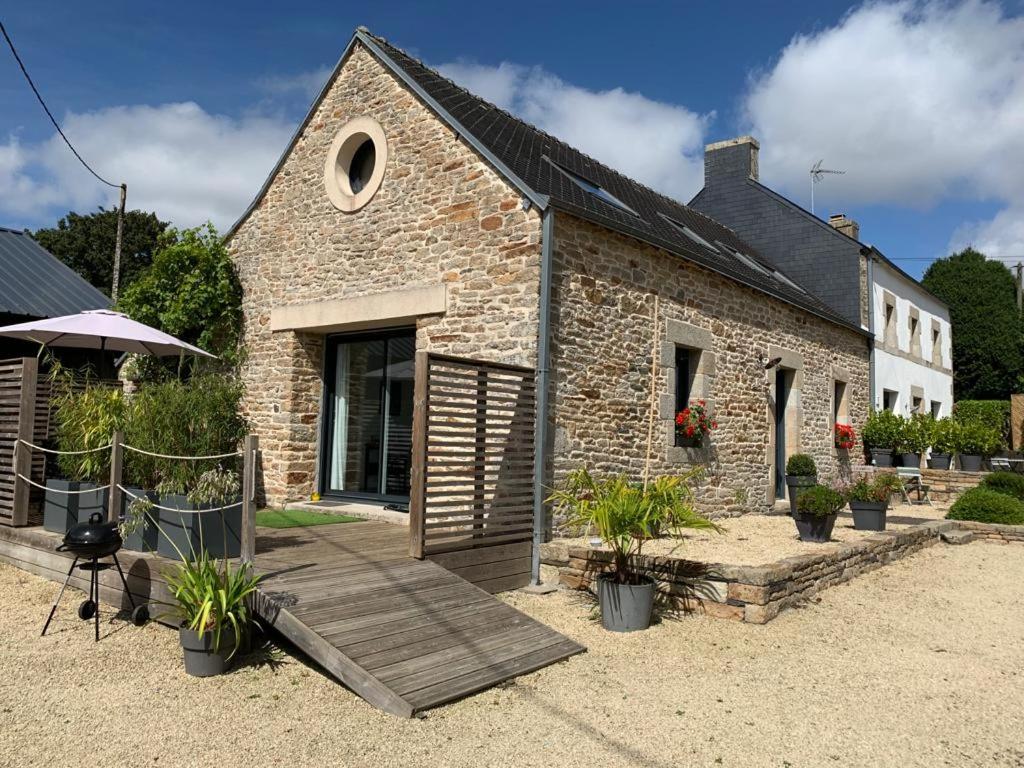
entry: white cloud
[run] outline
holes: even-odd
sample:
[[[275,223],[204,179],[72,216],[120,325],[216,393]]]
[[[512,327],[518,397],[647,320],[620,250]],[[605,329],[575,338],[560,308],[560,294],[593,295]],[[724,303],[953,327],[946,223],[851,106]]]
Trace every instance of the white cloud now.
[[[1024,18],[1009,18],[997,3],[969,0],[956,4],[933,2],[868,3],[852,11],[834,27],[792,39],[772,67],[754,77],[744,103],[750,130],[762,140],[762,179],[804,201],[807,195],[809,167],[821,157],[828,167],[847,171],[818,188],[830,198],[847,204],[886,203],[923,208],[945,199],[977,199],[994,201],[1008,207],[990,222],[971,225],[994,249],[1006,247],[1013,237],[997,231],[1015,223],[1011,209],[1024,210]]]
[[[603,91],[593,91],[570,84],[539,67],[527,67],[505,62],[496,67],[464,62],[440,65],[440,71],[468,89],[623,173],[684,202],[701,188],[703,175],[703,148],[706,128],[713,115],[700,115],[681,106],[657,101],[619,88]]]
[[[259,78],[256,82],[257,86],[268,93],[277,96],[295,94],[312,100],[324,86],[333,71],[333,66],[324,65],[313,70],[289,75],[272,75]]]
[[[965,223],[954,231],[949,244],[949,252],[957,252],[969,246],[991,257],[1014,257],[1024,261],[1024,204],[1013,204],[997,213],[991,220]]]
[[[294,129],[287,120],[254,116],[237,119],[211,114],[191,102],[148,106],[115,107],[82,114],[70,113],[62,119],[62,126],[76,148],[99,173],[111,181],[128,183],[128,207],[150,210],[179,226],[194,226],[211,219],[222,231],[231,224],[255,195]],[[0,146],[0,211],[4,217],[20,214],[35,224],[47,224],[53,209],[85,211],[116,203],[117,192],[99,183],[81,166],[57,136],[35,145],[22,145],[14,135]]]

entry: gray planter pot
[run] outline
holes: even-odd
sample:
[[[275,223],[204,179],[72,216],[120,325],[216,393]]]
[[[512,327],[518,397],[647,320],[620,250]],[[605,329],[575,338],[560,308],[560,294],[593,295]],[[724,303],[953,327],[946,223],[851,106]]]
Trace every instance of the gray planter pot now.
[[[149,514],[143,525],[135,531],[125,536],[123,540],[123,548],[130,551],[147,552],[156,552],[158,547],[158,530],[154,520],[158,519],[158,510],[153,509]],[[159,497],[155,492],[146,490],[140,487],[126,486],[127,491],[133,495],[122,494],[122,508],[120,514],[122,520],[126,516],[128,507],[135,496],[144,496],[155,504],[159,503]]]
[[[818,516],[800,512],[794,517],[800,540],[808,542],[823,543],[830,541],[832,531],[837,517],[837,513],[825,516]]]
[[[182,554],[188,557],[204,549],[214,558],[228,557],[232,558],[240,556],[241,542],[241,504],[220,512],[194,512],[197,508],[185,496],[175,495],[160,496],[159,504],[182,512],[158,510],[159,528],[157,538],[157,551],[159,555],[178,560]]]
[[[899,453],[901,466],[915,468],[919,469],[921,465],[921,453]]]
[[[849,505],[853,514],[854,528],[858,530],[865,530],[882,531],[886,529],[887,502],[876,502],[850,501]]]
[[[808,488],[812,487],[817,484],[817,476],[797,476],[786,474],[787,494],[790,506],[790,515],[794,517],[797,513],[796,505],[799,494]]]
[[[927,461],[928,468],[933,469],[949,470],[951,466],[951,461],[952,457],[950,454],[938,453],[933,452]]]
[[[959,465],[961,470],[973,472],[981,471],[982,467],[982,456],[973,454],[959,454]]]
[[[214,649],[214,634],[206,631],[201,637],[194,631],[182,625],[179,629],[179,640],[183,651],[185,671],[189,675],[199,677],[208,677],[222,674],[228,667],[228,658],[235,646],[234,631],[230,626],[222,629],[219,649]]]
[[[654,581],[636,585],[616,584],[609,575],[601,574],[597,580],[597,589],[603,627],[607,630],[615,632],[627,632],[647,629],[650,624],[653,610],[654,594]]]
[[[871,448],[870,453],[873,466],[882,467],[893,467],[893,453],[892,449]]]
[[[62,534],[66,533],[71,527],[80,523],[87,523],[91,514],[98,512],[106,519],[108,490],[96,491],[96,483],[63,480],[59,479],[48,479],[45,484],[48,490],[44,493],[44,516],[43,525],[45,530]],[[93,489],[92,492],[67,495],[56,491],[76,491]]]

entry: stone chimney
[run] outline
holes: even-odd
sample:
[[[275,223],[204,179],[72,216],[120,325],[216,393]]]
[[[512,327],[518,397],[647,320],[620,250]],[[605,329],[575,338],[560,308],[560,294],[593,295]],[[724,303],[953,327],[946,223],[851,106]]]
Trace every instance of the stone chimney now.
[[[855,240],[859,240],[859,225],[855,220],[848,218],[843,212],[830,215],[828,223],[837,230]]]
[[[706,145],[705,150],[705,185],[709,187],[715,180],[736,178],[758,180],[758,160],[759,142],[751,136],[744,136]]]

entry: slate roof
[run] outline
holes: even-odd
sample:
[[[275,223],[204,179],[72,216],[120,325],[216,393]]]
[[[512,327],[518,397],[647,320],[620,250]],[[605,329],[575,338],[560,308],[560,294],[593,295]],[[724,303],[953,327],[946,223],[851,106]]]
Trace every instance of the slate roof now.
[[[229,237],[256,206],[330,87],[356,41],[360,42],[424,99],[456,132],[480,150],[529,198],[543,208],[547,205],[649,243],[783,301],[862,334],[867,332],[779,273],[776,266],[724,225],[615,171],[565,143],[475,95],[384,40],[359,27],[341,60],[253,204],[232,228]],[[627,212],[584,189],[558,167],[601,187],[631,209]],[[673,221],[695,232],[706,243],[702,244],[687,236]],[[736,256],[731,250],[742,252],[748,259]]]
[[[39,318],[54,317],[77,313],[84,310],[108,308],[111,303],[106,296],[36,242],[28,232],[0,227],[0,312]]]

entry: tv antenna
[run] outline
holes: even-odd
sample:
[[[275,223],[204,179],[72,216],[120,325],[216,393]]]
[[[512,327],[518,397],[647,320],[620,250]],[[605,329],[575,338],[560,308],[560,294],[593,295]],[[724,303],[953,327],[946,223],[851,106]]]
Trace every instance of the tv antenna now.
[[[820,182],[825,174],[843,175],[846,172],[841,170],[826,169],[822,169],[823,159],[821,159],[814,164],[810,170],[811,186],[811,212],[813,215],[815,211],[814,200],[814,188],[816,184]]]

